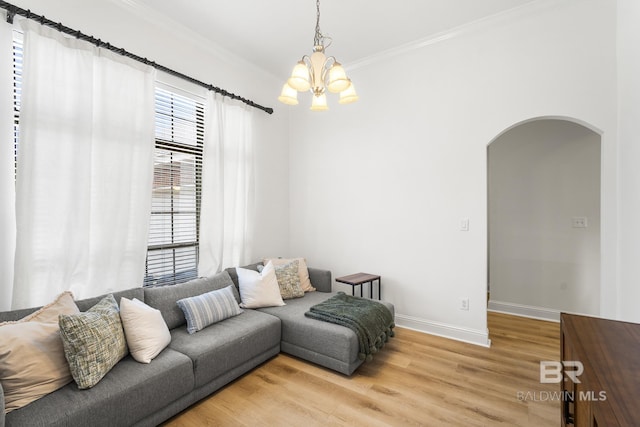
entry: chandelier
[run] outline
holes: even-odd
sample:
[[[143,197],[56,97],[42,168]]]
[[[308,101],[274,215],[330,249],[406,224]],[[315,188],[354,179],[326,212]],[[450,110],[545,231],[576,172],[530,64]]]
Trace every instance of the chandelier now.
[[[348,104],[358,100],[353,84],[347,76],[343,67],[333,56],[325,57],[325,40],[329,40],[328,48],[331,43],[331,38],[323,35],[320,30],[320,0],[316,0],[317,16],[315,31],[313,52],[311,56],[304,55],[294,68],[291,75],[283,87],[278,100],[287,105],[298,105],[297,93],[309,91],[313,93],[311,111],[323,111],[328,109],[326,91],[340,94],[339,104]]]

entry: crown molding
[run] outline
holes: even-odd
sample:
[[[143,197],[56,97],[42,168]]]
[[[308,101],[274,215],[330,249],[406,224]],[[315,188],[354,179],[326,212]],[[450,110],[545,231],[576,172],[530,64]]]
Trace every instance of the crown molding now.
[[[534,0],[530,2],[435,34],[349,62],[345,69],[352,70],[385,61],[397,56],[421,49],[429,46],[496,26],[535,12],[557,6],[558,2],[567,0]],[[252,62],[231,52],[168,16],[153,9],[137,0],[108,0],[112,3],[127,10],[136,16],[154,25],[160,25],[176,29],[176,33],[186,41],[195,44],[198,48],[239,67],[250,67],[279,81],[281,79],[269,71]]]
[[[155,10],[136,0],[108,0],[117,6],[125,9],[134,15],[156,26],[162,26],[176,30],[175,34],[191,44],[197,46],[197,48],[240,68],[245,68],[247,67],[276,79],[278,78],[265,69],[246,59],[233,53],[168,16]]]
[[[380,62],[387,61],[391,58],[414,51],[449,40],[484,30],[541,10],[549,8],[555,4],[557,5],[558,0],[534,0],[530,2],[477,20],[407,43],[393,48],[388,49],[366,57],[352,61],[344,69],[351,70],[375,64]]]

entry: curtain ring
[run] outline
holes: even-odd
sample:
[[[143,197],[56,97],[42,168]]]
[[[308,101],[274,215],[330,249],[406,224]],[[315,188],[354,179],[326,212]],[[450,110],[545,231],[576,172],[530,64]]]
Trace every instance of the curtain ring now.
[[[6,23],[13,24],[15,13],[16,15],[16,8],[13,6],[12,6],[7,9]]]

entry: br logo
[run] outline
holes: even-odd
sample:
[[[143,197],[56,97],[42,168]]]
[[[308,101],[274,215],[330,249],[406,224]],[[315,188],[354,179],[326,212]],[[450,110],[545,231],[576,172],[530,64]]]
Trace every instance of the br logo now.
[[[560,383],[563,379],[566,381],[568,377],[574,383],[580,383],[579,376],[583,373],[584,369],[583,364],[579,361],[540,361],[540,383]]]

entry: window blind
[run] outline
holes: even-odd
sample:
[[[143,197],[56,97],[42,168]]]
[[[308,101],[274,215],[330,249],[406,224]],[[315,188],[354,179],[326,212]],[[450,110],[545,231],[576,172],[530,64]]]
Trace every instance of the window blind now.
[[[13,31],[13,44],[12,48],[13,58],[13,108],[14,106],[13,117],[14,161],[14,181],[17,171],[17,153],[19,137],[19,123],[20,105],[22,86],[23,56],[23,39],[22,34],[17,31]]]
[[[204,135],[204,104],[198,101],[162,88],[158,87],[155,94],[156,116],[156,136],[149,241],[146,264],[145,286],[165,285],[179,283],[197,277],[202,159],[202,154]]]

